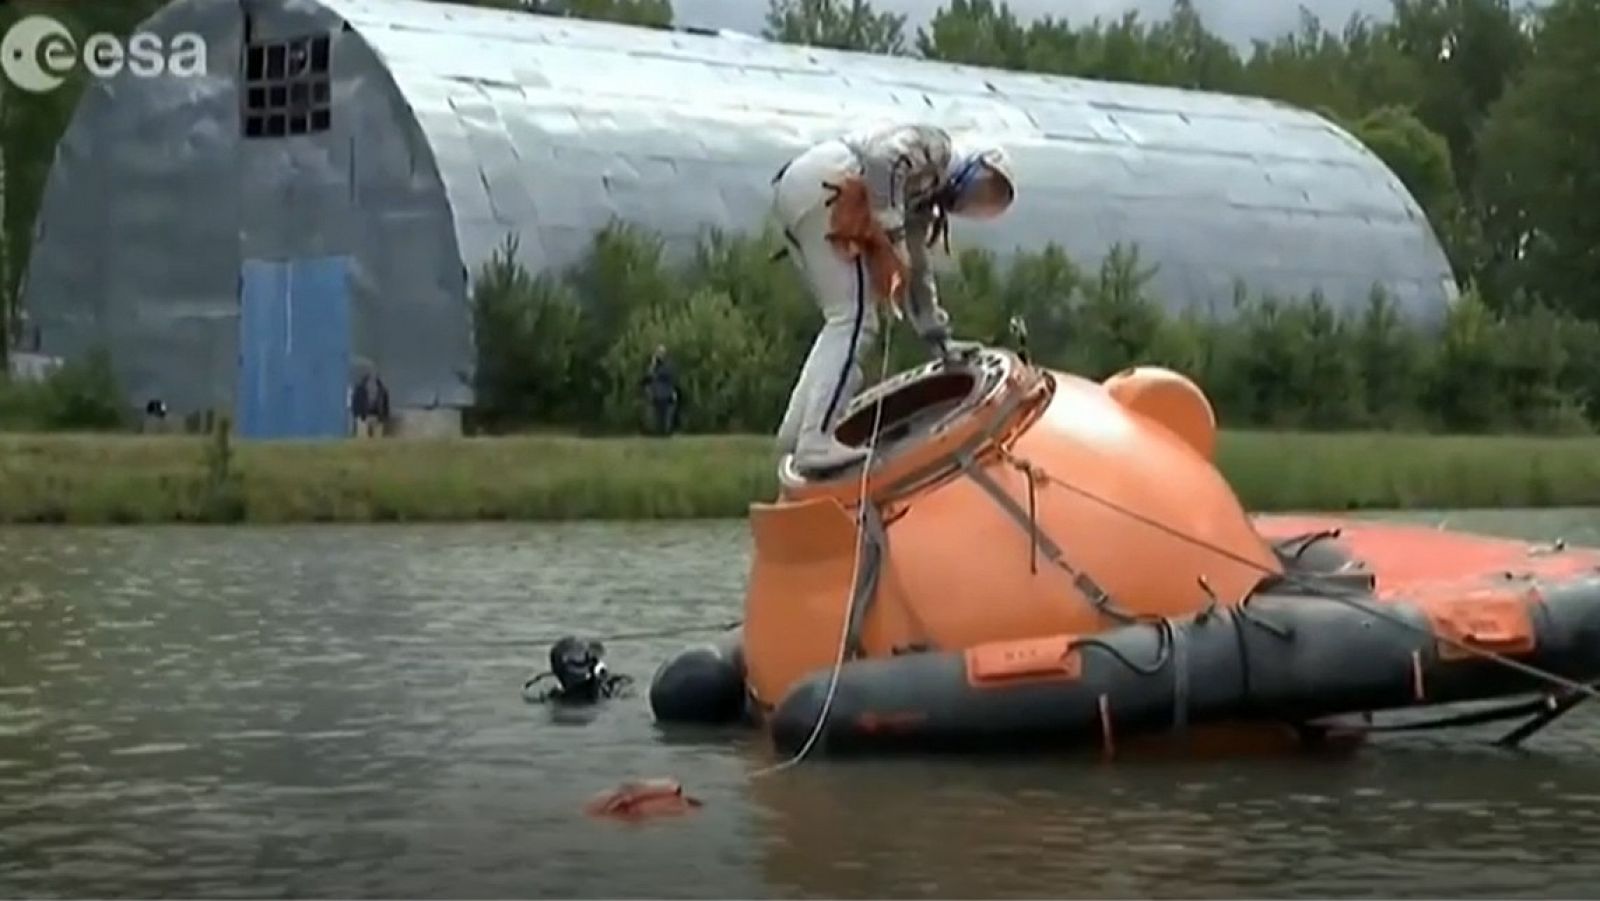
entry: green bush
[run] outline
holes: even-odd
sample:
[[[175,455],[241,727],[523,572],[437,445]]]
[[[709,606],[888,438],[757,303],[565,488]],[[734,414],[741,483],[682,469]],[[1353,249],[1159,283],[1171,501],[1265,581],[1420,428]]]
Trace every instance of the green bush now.
[[[770,343],[726,293],[703,287],[688,297],[680,306],[642,308],[635,313],[605,359],[610,388],[605,407],[607,425],[642,427],[643,398],[640,383],[643,365],[658,344],[669,349],[677,371],[681,402],[680,418],[685,429],[697,432],[758,432],[769,427],[771,400],[781,401],[781,370],[771,365]]]
[[[1338,316],[1324,298],[1257,297],[1237,284],[1230,308],[1168,316],[1149,288],[1155,268],[1142,261],[1137,247],[1116,247],[1093,269],[1085,269],[1055,246],[999,264],[992,255],[972,249],[961,253],[940,274],[940,292],[960,336],[1005,344],[1010,316],[1025,317],[1036,361],[1098,379],[1132,364],[1160,364],[1187,372],[1204,386],[1227,426],[1333,430],[1590,433],[1600,412],[1600,326],[1529,304],[1497,313],[1472,289],[1454,306],[1442,334],[1428,337],[1409,328],[1380,289],[1356,315]],[[669,264],[660,239],[631,226],[613,225],[598,235],[590,256],[568,272],[531,276],[517,263],[512,242],[484,266],[477,281],[480,421],[498,429],[561,426],[608,431],[638,431],[645,412],[640,382],[654,347],[664,344],[676,367],[683,393],[682,424],[690,432],[772,431],[821,321],[791,263],[771,260],[778,241],[770,233],[751,238],[710,232],[682,265]],[[926,360],[927,349],[903,326],[888,330],[891,373]],[[882,370],[882,344],[866,357],[869,381]]]
[[[113,430],[125,427],[130,419],[106,353],[98,350],[80,359],[67,362],[41,381],[10,381],[0,376],[0,429],[18,431],[94,431]]]
[[[476,372],[477,422],[492,429],[527,422],[573,423],[581,420],[584,410],[578,404],[587,374],[580,365],[579,344],[586,336],[578,302],[568,286],[542,275],[535,279],[516,260],[518,244],[510,239],[485,265],[474,288],[473,305],[478,362]]]

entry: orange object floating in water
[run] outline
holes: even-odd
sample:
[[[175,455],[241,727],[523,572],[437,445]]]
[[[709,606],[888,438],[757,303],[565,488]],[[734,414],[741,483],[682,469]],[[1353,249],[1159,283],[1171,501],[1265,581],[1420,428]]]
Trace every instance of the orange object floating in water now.
[[[592,817],[636,821],[658,817],[684,815],[703,806],[703,802],[687,794],[679,782],[668,777],[642,780],[630,780],[612,789],[597,794],[585,807],[585,812]]]

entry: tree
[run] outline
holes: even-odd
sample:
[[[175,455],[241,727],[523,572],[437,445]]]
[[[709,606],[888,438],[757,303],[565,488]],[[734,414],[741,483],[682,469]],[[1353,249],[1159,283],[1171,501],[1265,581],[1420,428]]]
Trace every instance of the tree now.
[[[1408,108],[1390,104],[1374,110],[1346,127],[1392,170],[1427,213],[1435,229],[1440,234],[1458,269],[1468,261],[1456,257],[1466,249],[1450,238],[1460,226],[1459,219],[1462,201],[1453,170],[1450,150],[1444,138],[1426,126]]]
[[[1530,49],[1522,18],[1512,9],[1509,0],[1393,0],[1393,20],[1386,31],[1391,44],[1413,64],[1417,76],[1416,111],[1422,122],[1447,140],[1458,177],[1470,185],[1475,166],[1474,138],[1490,106],[1497,100],[1526,63]]]
[[[770,0],[764,37],[788,43],[882,54],[897,54],[905,51],[905,15],[875,12],[868,0]]]
[[[1341,35],[1328,31],[1314,14],[1302,7],[1300,28],[1271,42],[1256,40],[1245,68],[1246,92],[1276,99],[1343,120],[1359,118],[1373,103],[1370,88],[1353,75],[1362,68],[1352,58],[1351,47],[1360,47],[1368,57],[1382,42],[1374,38],[1374,27],[1364,18],[1352,16]]]
[[[1023,69],[1028,62],[1029,34],[1019,23],[1007,4],[1002,1],[997,7],[991,0],[950,0],[949,6],[939,8],[926,27],[918,30],[916,45],[919,54],[925,58],[943,61],[1011,69]]]
[[[1243,86],[1243,65],[1233,47],[1207,30],[1191,0],[1175,0],[1169,19],[1148,25],[1133,11],[1110,23],[1096,19],[1076,29],[1067,20],[1044,17],[1023,28],[1008,5],[987,0],[951,0],[918,35],[917,46],[921,55],[933,59],[1021,70],[1202,89],[1238,91]]]
[[[1165,62],[1165,83],[1185,88],[1233,92],[1243,88],[1243,64],[1235,51],[1226,41],[1209,32],[1191,0],[1175,0],[1170,18],[1151,29],[1149,39],[1155,56]]]
[[[1587,318],[1600,318],[1600,249],[1600,166],[1595,166],[1595,148],[1600,146],[1600,94],[1593,87],[1600,74],[1600,0],[1556,0],[1544,14],[1533,35],[1534,57],[1501,99],[1492,106],[1480,138],[1476,190],[1488,253],[1488,273],[1496,296],[1503,299],[1522,294],[1562,307]]]

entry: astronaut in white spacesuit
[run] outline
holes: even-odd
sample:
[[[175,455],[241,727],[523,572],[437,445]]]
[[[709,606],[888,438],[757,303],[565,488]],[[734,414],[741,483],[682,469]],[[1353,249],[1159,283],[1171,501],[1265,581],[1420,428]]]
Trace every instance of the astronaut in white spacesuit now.
[[[1015,187],[1008,156],[999,146],[977,139],[953,138],[944,128],[906,123],[820,142],[790,161],[774,178],[774,209],[786,237],[788,255],[794,256],[825,319],[794,387],[778,435],[779,454],[793,454],[797,470],[832,470],[860,460],[867,450],[841,443],[833,434],[840,413],[862,387],[864,354],[879,333],[878,304],[906,317],[935,355],[947,360],[972,353],[978,345],[953,340],[928,259],[930,247],[943,233],[948,215],[990,219],[1003,213],[1014,201]],[[839,205],[854,195],[868,209],[840,212]]]

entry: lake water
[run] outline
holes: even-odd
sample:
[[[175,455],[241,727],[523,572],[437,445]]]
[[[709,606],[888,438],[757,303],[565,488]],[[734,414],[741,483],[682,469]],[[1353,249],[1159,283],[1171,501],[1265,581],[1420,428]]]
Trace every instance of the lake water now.
[[[663,735],[652,722],[643,689],[656,665],[692,638],[609,638],[738,619],[748,544],[743,523],[0,530],[0,896],[665,897],[1578,896],[1600,887],[1600,711],[1579,710],[1514,754],[1461,738],[1386,740],[1350,758],[1190,762],[808,762],[762,779],[751,775],[773,761],[757,739],[737,732]],[[520,682],[542,668],[546,644],[568,631],[607,638],[610,663],[640,680],[639,695],[574,718],[522,701]],[[675,776],[706,803],[693,817],[630,826],[586,819],[579,811],[590,795],[631,776]],[[1600,511],[1452,514],[1449,526],[1600,545]]]

